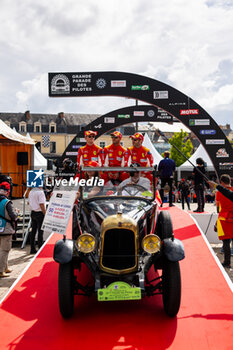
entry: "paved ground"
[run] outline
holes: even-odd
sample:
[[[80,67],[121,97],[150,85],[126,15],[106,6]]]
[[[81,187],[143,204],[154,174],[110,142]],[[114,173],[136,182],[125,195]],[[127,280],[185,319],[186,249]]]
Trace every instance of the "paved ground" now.
[[[27,246],[23,249],[20,248],[22,242],[16,242],[10,252],[9,257],[9,268],[13,270],[9,277],[4,278],[0,279],[0,301],[5,295],[11,286],[33,258],[35,256],[29,254],[30,250],[30,246]],[[223,259],[223,254],[220,253],[220,248],[221,250],[222,243],[212,245],[212,246],[217,256],[222,263]],[[207,202],[205,210],[210,213],[216,212],[216,208],[214,204],[208,204]],[[22,210],[23,208],[23,202],[20,198],[20,200],[14,200],[14,206]],[[226,271],[230,277],[233,283],[233,269],[226,269]],[[197,205],[192,203],[191,206],[191,210],[195,210]],[[181,203],[176,203],[177,206],[181,208]],[[30,211],[27,205],[26,206],[26,211]],[[233,264],[233,256],[232,258],[232,266]],[[187,206],[184,208],[187,209]]]

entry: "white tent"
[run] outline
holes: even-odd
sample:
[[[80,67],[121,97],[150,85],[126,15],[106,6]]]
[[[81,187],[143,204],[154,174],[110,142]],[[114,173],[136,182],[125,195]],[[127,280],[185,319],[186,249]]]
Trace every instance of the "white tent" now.
[[[19,142],[26,144],[31,144],[31,145],[35,144],[35,141],[32,139],[25,136],[23,136],[17,132],[17,131],[10,128],[4,121],[0,120],[0,134],[9,139],[14,141]]]
[[[144,137],[143,146],[144,146],[150,149],[151,152],[154,159],[154,164],[159,164],[160,160],[164,159],[163,158],[155,148],[152,143],[147,133],[145,133]]]
[[[182,171],[192,171],[193,169],[193,163],[196,167],[196,159],[198,158],[202,158],[206,164],[207,166],[206,170],[209,171],[213,171],[215,170],[211,160],[209,157],[209,156],[202,145],[200,144],[196,151],[193,154],[189,159],[189,161],[188,160],[180,166],[177,169],[178,175],[178,179],[180,179],[180,175]],[[192,164],[189,162],[190,161],[192,162]]]
[[[46,168],[47,170],[47,160],[39,151],[35,145],[34,147],[34,169],[41,168]]]
[[[39,151],[35,145],[34,147],[34,169],[47,168],[47,160]],[[32,140],[29,133],[27,133],[26,138]]]

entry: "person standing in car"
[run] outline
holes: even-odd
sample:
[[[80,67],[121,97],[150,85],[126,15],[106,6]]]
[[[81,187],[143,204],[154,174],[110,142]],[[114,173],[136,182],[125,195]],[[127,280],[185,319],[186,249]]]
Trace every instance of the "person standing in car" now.
[[[129,159],[131,162],[131,164],[136,164],[134,163],[140,164],[141,167],[147,167],[148,165],[152,167],[154,161],[153,156],[150,150],[146,147],[142,145],[144,140],[144,136],[140,133],[138,132],[133,135],[129,137],[132,139],[132,147],[127,148],[126,152],[125,153],[125,165],[123,166],[127,167],[129,164]],[[153,175],[149,172],[141,172],[141,176],[147,177],[150,181],[152,184],[153,180]]]
[[[103,151],[101,147],[97,146],[94,142],[97,135],[96,131],[89,130],[84,132],[85,135],[86,145],[79,148],[78,154],[77,157],[77,165],[79,169],[82,160],[82,162],[83,166],[88,166],[88,162],[93,161],[98,162],[99,158],[101,159],[101,163],[102,163],[103,155]]]
[[[112,144],[109,145],[103,148],[103,163],[107,162],[107,166],[112,167],[121,167],[122,165],[122,161],[123,161],[126,150],[124,147],[122,147],[120,143],[122,138],[122,134],[118,131],[114,131],[111,135],[112,140]]]

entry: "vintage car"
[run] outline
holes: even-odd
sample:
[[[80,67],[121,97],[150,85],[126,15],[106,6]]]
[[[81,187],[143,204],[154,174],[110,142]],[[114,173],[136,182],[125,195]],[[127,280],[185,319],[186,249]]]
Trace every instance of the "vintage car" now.
[[[90,185],[79,186],[78,194],[79,198],[73,209],[73,226],[72,239],[64,238],[56,242],[54,250],[54,259],[59,265],[58,288],[60,313],[65,318],[72,317],[74,305],[74,295],[84,295],[88,296],[95,295],[99,301],[136,300],[146,297],[151,297],[156,294],[162,294],[164,310],[168,316],[174,317],[179,310],[181,297],[181,281],[179,263],[184,257],[184,248],[182,242],[174,237],[172,223],[168,210],[159,210],[160,206],[157,197],[155,168],[128,168],[98,168],[94,170],[98,180],[100,171],[110,178],[104,185],[96,182]],[[93,284],[86,286],[79,282],[79,275],[84,263],[90,271],[93,277]],[[120,172],[126,176],[123,182],[118,181]],[[148,273],[152,268],[154,277],[149,281]],[[89,169],[85,167],[81,173],[81,177]],[[115,174],[112,182],[110,174]],[[139,181],[135,181],[135,177],[139,177]],[[148,180],[147,174],[152,180]]]

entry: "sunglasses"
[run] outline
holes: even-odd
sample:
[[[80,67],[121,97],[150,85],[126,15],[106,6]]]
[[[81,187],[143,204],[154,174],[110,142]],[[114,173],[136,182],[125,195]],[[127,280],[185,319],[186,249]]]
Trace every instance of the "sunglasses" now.
[[[89,135],[86,137],[91,138],[95,138],[95,136],[93,135]]]
[[[115,139],[120,138],[117,136],[110,136]]]

